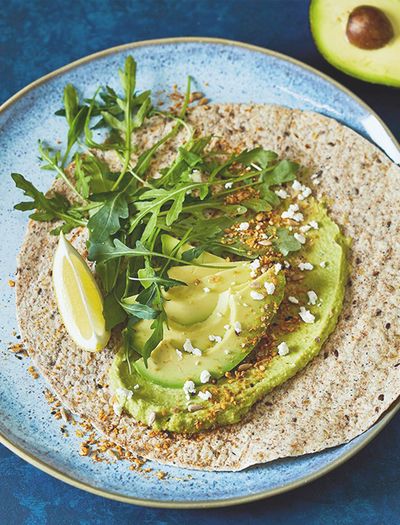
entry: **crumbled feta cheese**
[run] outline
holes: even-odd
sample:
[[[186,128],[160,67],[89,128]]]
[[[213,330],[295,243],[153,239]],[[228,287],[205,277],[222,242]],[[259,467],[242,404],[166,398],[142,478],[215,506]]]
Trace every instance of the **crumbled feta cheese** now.
[[[294,304],[299,304],[299,302],[297,298],[293,296],[289,296],[288,299],[288,301]]]
[[[249,292],[252,299],[259,301],[264,299],[264,295],[260,293],[253,290]]]
[[[133,392],[130,390],[120,387],[118,387],[115,392],[120,399],[124,401],[127,400],[131,399],[133,395]]]
[[[209,341],[219,343],[222,341],[222,337],[221,337],[217,335],[209,335],[208,337]]]
[[[298,268],[302,271],[306,270],[311,271],[314,267],[311,263],[305,262],[307,263],[300,263],[298,266]]]
[[[240,322],[238,321],[237,320],[234,324],[234,330],[236,334],[240,334],[242,330],[242,327]]]
[[[251,271],[250,273],[250,277],[252,278],[256,278],[257,276],[257,272],[255,271]]]
[[[183,349],[184,351],[192,354],[197,356],[201,356],[202,354],[201,350],[197,348],[193,347],[193,346],[190,339],[186,339],[185,344],[184,342]]]
[[[288,269],[290,268],[290,264],[286,259],[284,262],[284,266],[287,270]]]
[[[274,271],[276,275],[280,272],[282,268],[282,264],[280,263],[276,263],[274,266]]]
[[[278,189],[280,190],[276,190],[275,193],[277,196],[283,199],[289,198],[288,197],[289,195],[285,189]]]
[[[248,222],[243,222],[239,224],[239,229],[240,231],[244,231],[248,230],[249,226],[250,226]]]
[[[318,297],[316,293],[312,290],[311,290],[307,292],[308,298],[309,299],[308,304],[313,305],[314,305],[317,303]]]
[[[322,261],[319,263],[320,267],[325,268],[327,264],[325,261]]]
[[[295,213],[299,211],[299,206],[296,204],[290,204],[288,210],[283,212],[281,215],[281,218],[285,219],[286,218],[292,219]]]
[[[289,354],[290,351],[288,346],[286,342],[281,342],[278,346],[278,353],[280,356],[284,356],[288,354]]]
[[[133,390],[137,390],[141,387],[140,386],[139,384],[135,384],[133,388],[135,389]]]
[[[191,178],[193,182],[202,182],[202,175],[200,171],[199,170],[195,170],[191,173],[190,178]]]
[[[294,180],[292,186],[292,188],[296,191],[301,191],[302,187],[302,185],[298,180]]]
[[[304,236],[305,235],[303,235],[299,233],[294,233],[294,237],[299,243],[304,244],[305,244],[306,240]]]
[[[303,214],[299,212],[293,215],[292,219],[297,222],[302,222],[304,218]]]
[[[203,290],[204,293],[209,293],[211,291],[209,287],[204,287]]]
[[[155,421],[156,417],[156,413],[153,411],[151,412],[150,412],[147,420],[147,424],[150,426],[152,426]]]
[[[265,281],[264,286],[266,290],[268,295],[272,295],[275,291],[275,284],[273,283],[266,282]]]
[[[204,384],[209,382],[211,375],[208,370],[203,370],[200,374],[200,382]]]
[[[308,187],[306,186],[302,186],[302,190],[298,197],[299,200],[303,200],[310,196],[312,194],[312,190]]]
[[[260,260],[257,258],[256,258],[249,265],[252,270],[257,270],[261,265]]]
[[[224,327],[225,330],[229,330],[230,329],[230,325],[229,324],[225,324]]]
[[[196,393],[195,384],[192,380],[189,380],[184,383],[183,388],[184,394],[185,392],[186,399],[190,399],[190,394],[192,394]]]
[[[178,360],[182,360],[183,358],[183,353],[178,349],[176,349],[176,353],[178,358]]]
[[[311,228],[318,230],[319,228],[319,226],[317,222],[315,221],[310,221],[309,224]]]
[[[224,186],[226,189],[231,189],[233,185],[233,182],[226,182]]]
[[[300,309],[299,315],[304,322],[310,324],[315,322],[315,316],[308,310],[305,307],[301,306]]]
[[[311,226],[309,225],[305,225],[303,226],[302,226],[299,228],[301,232],[305,233],[309,231],[311,228]]]
[[[210,393],[207,389],[206,391],[203,392],[203,391],[198,392],[198,397],[203,400],[205,401],[211,398],[212,396],[211,391]]]

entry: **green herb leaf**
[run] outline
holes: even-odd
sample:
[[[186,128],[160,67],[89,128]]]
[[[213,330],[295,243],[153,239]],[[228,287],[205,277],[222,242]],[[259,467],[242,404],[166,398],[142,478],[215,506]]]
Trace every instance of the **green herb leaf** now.
[[[143,358],[146,367],[147,365],[148,359],[153,351],[156,347],[163,339],[164,325],[166,321],[166,314],[162,311],[157,318],[152,322],[151,328],[153,331],[151,336],[146,342],[144,346],[143,353]]]
[[[67,84],[64,89],[64,94],[63,99],[65,112],[65,116],[68,123],[71,126],[74,120],[80,109],[79,104],[79,99],[78,94],[75,88],[72,84]]]
[[[91,242],[96,243],[103,243],[108,240],[110,236],[118,232],[121,226],[120,220],[128,218],[129,211],[125,196],[121,193],[115,192],[114,193],[104,194],[97,194],[97,198],[103,197],[105,200],[103,205],[89,220],[87,225],[91,235]]]
[[[273,241],[274,246],[286,257],[290,252],[297,251],[301,249],[301,243],[294,238],[288,231],[286,228],[278,228],[276,232],[279,239]]]

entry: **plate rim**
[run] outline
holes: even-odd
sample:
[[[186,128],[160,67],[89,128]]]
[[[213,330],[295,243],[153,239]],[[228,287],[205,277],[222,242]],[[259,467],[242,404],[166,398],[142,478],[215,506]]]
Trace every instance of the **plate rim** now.
[[[95,487],[86,482],[80,481],[38,458],[33,454],[14,442],[0,431],[0,443],[21,458],[45,473],[74,487],[105,498],[120,502],[155,508],[185,509],[226,507],[251,502],[283,493],[305,485],[332,471],[344,463],[360,451],[376,437],[390,421],[400,409],[400,398],[388,410],[384,416],[369,429],[369,435],[354,447],[332,462],[309,475],[303,476],[295,481],[249,495],[225,499],[186,501],[165,501],[158,499],[144,499],[127,496]],[[389,128],[377,113],[367,104],[350,90],[329,76],[301,61],[279,52],[263,47],[229,39],[209,37],[171,37],[167,38],[141,40],[115,46],[90,54],[71,62],[40,77],[18,91],[0,105],[0,113],[5,111],[31,91],[50,80],[91,61],[107,56],[140,47],[182,43],[193,43],[216,44],[237,47],[277,58],[300,67],[321,78],[343,92],[376,118],[395,145],[400,150],[397,139]]]

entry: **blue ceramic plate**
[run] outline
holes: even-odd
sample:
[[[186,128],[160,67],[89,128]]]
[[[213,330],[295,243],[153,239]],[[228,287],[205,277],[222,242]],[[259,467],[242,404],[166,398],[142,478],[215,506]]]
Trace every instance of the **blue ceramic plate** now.
[[[27,371],[29,360],[20,361],[5,348],[16,339],[12,334],[16,327],[14,295],[7,283],[8,278],[12,279],[16,266],[16,258],[28,218],[12,208],[21,196],[14,188],[9,175],[13,171],[23,173],[44,189],[48,187],[53,176],[39,169],[37,154],[37,140],[43,138],[52,143],[65,136],[66,126],[54,113],[59,108],[64,85],[71,81],[84,95],[90,95],[99,84],[117,86],[116,70],[131,52],[139,64],[138,89],[169,90],[176,83],[184,90],[187,75],[194,77],[194,89],[204,91],[211,100],[217,102],[251,102],[271,103],[320,112],[341,121],[376,143],[396,162],[400,162],[400,152],[394,138],[373,111],[343,87],[305,65],[271,51],[233,42],[209,39],[193,39],[185,38],[137,43],[105,51],[76,62],[45,77],[24,89],[5,104],[0,112],[1,190],[0,215],[2,247],[0,258],[1,281],[0,304],[0,334],[2,353],[0,384],[0,431],[3,443],[22,457],[50,474],[76,486],[107,497],[138,504],[166,507],[209,507],[244,502],[271,495],[297,487],[325,473],[349,458],[374,437],[392,417],[399,406],[395,406],[371,429],[348,444],[311,455],[277,461],[236,473],[213,473],[162,467],[169,476],[161,482],[152,474],[145,476],[129,470],[127,463],[122,461],[111,464],[99,464],[79,455],[79,441],[71,430],[69,438],[64,438],[60,430],[60,423],[52,418],[43,395],[45,384],[41,379],[33,380]]]

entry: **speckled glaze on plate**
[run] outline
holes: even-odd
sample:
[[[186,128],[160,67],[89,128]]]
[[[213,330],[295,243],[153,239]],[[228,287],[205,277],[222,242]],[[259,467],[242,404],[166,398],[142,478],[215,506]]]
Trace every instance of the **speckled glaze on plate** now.
[[[76,62],[37,81],[14,96],[0,108],[1,193],[0,218],[3,247],[0,256],[0,334],[2,358],[0,377],[0,439],[8,447],[23,458],[50,474],[71,484],[94,493],[126,502],[159,507],[214,507],[246,502],[289,490],[315,479],[347,460],[371,440],[393,416],[400,406],[396,404],[371,429],[347,444],[315,454],[276,461],[235,473],[190,471],[173,467],[161,467],[168,477],[160,482],[153,474],[143,475],[129,470],[127,462],[97,463],[79,455],[79,441],[71,428],[69,438],[63,437],[59,422],[51,417],[43,393],[46,386],[42,379],[33,380],[27,371],[29,360],[19,361],[6,347],[17,340],[12,334],[16,327],[14,295],[7,282],[14,275],[17,255],[27,222],[27,216],[13,210],[13,204],[21,199],[8,174],[20,171],[44,190],[49,186],[52,175],[39,169],[37,154],[37,141],[42,138],[53,144],[65,136],[66,124],[53,114],[60,107],[63,88],[67,81],[75,84],[83,95],[89,96],[100,83],[117,87],[116,71],[127,54],[133,54],[138,63],[138,89],[170,90],[175,83],[184,90],[187,74],[194,78],[193,89],[206,92],[207,97],[216,102],[249,102],[272,103],[319,112],[337,119],[376,143],[396,162],[400,162],[400,150],[393,136],[373,111],[350,92],[332,80],[305,65],[277,53],[245,44],[215,39],[183,38],[134,43],[101,52]]]

